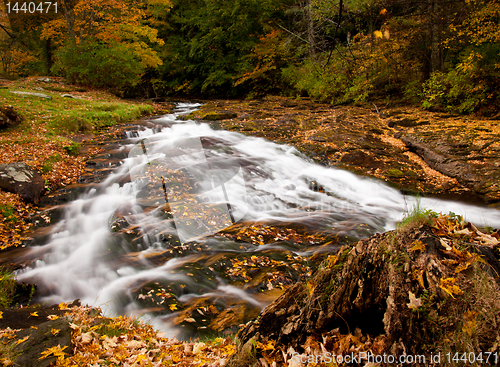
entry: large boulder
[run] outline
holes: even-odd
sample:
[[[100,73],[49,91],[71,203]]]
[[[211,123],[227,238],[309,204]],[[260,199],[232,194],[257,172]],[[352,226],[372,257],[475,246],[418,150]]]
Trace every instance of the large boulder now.
[[[8,128],[14,126],[18,124],[22,121],[22,119],[17,113],[12,106],[1,106],[0,109],[0,129],[4,128]]]
[[[44,189],[44,180],[40,173],[30,167],[26,164],[21,162],[14,162],[16,163],[4,164],[0,164],[0,189],[19,194],[24,201],[32,203],[38,204],[40,198]]]

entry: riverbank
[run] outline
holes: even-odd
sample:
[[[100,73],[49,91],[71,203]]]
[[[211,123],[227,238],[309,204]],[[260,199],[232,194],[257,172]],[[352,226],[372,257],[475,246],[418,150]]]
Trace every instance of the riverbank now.
[[[64,83],[61,78],[44,77],[21,79],[17,81],[0,80],[0,107],[13,107],[6,114],[2,113],[2,129],[0,129],[0,164],[9,164],[15,162],[23,162],[33,169],[42,172],[45,194],[78,181],[79,177],[86,171],[85,162],[99,151],[98,147],[89,147],[82,142],[89,142],[95,137],[106,133],[107,128],[118,123],[136,120],[142,116],[168,112],[168,106],[151,103],[140,103],[121,100],[105,91],[85,89]],[[23,233],[31,228],[24,220],[37,209],[34,205],[24,202],[17,194],[0,190],[0,249],[21,245]]]
[[[307,99],[300,100],[277,97],[270,97],[261,100],[251,101],[220,100],[208,102],[188,118],[212,121],[213,126],[253,136],[263,137],[281,143],[293,145],[309,157],[322,164],[345,169],[362,175],[382,180],[406,193],[430,196],[437,195],[478,202],[483,201],[496,207],[500,202],[500,127],[497,120],[432,112],[408,106],[385,107],[372,105],[354,106],[335,106],[317,103]]]
[[[132,330],[131,323],[127,324],[128,320],[121,323],[119,320],[101,317],[98,317],[99,320],[105,320],[96,322],[96,313],[89,309],[82,310],[76,306],[75,312],[82,312],[93,321],[89,323],[93,325],[86,329],[80,325],[80,334],[77,332],[71,332],[74,338],[72,341],[72,345],[77,346],[76,355],[81,352],[80,357],[76,358],[84,358],[84,355],[89,351],[85,348],[99,343],[99,359],[105,360],[122,348],[127,347],[132,338],[136,341],[140,341],[143,336],[132,333],[132,337],[123,337],[123,333],[127,334],[127,330]],[[253,128],[245,131],[251,135],[258,135],[263,133],[258,128],[260,127],[271,137],[277,140],[282,136],[272,136],[276,133],[277,119],[274,118],[287,109],[288,108],[294,108],[298,106],[282,106],[281,110],[276,107],[275,115],[271,115],[271,117],[265,117],[263,121],[269,121],[267,122],[256,122],[255,118],[252,118],[252,114],[246,113],[242,109],[242,114],[233,111],[238,107],[234,107],[230,109],[223,103],[234,103],[230,101],[228,102],[220,102],[214,105],[213,102],[207,104],[205,108],[211,108],[211,103],[216,110],[217,116],[213,116],[214,111],[207,110],[203,110],[200,112],[198,117],[202,119],[212,121],[212,125],[220,128],[226,123],[233,125],[232,130],[240,128],[240,124],[247,129],[248,125],[253,126]],[[171,360],[178,365],[184,365],[181,363],[185,362],[185,365],[195,364],[203,362],[203,358],[207,357],[206,362],[207,364],[216,365],[220,365],[230,353],[232,342],[226,339],[217,339],[216,342],[217,346],[227,347],[227,350],[219,354],[215,353],[210,355],[218,357],[212,360],[206,356],[211,353],[209,345],[206,349],[204,345],[199,345],[195,348],[199,353],[194,353],[195,346],[192,342],[189,348],[189,343],[185,344],[169,341],[155,336],[151,339],[157,340],[152,345],[146,344],[133,344],[138,348],[132,347],[133,352],[141,351],[140,347],[144,347],[147,351],[148,348],[158,346],[157,342],[161,344],[159,350],[163,350],[164,344],[176,345],[173,349],[161,352],[170,355],[176,355],[175,360]],[[310,140],[309,138],[314,135],[310,130],[300,129],[308,124],[302,122],[300,112],[296,112],[294,119],[299,121],[297,130],[298,138],[294,144],[298,145],[304,152],[308,153],[303,144],[307,143],[311,141],[316,142],[316,140]],[[245,232],[248,236],[244,238],[240,232],[235,233],[234,241],[252,242],[256,241],[256,246],[261,245],[261,241],[260,237],[262,228],[255,228],[255,233],[251,233],[252,228],[247,228]],[[352,134],[346,142],[344,142],[345,150],[342,149],[338,150],[339,156],[338,160],[342,163],[343,157],[352,152],[357,150],[355,149],[349,149],[360,143],[361,135]],[[267,341],[261,342],[259,341],[257,345],[257,353],[265,352],[271,350],[265,348],[274,348],[274,343],[271,339],[267,339]],[[254,113],[260,113],[260,111],[266,111],[270,114],[272,113],[271,109],[266,110],[267,107],[260,104],[268,102],[266,101],[255,101],[248,105],[252,106]],[[331,140],[319,141],[319,143],[324,143],[331,144],[333,139],[333,134],[340,129],[338,126],[323,129],[329,134]],[[65,360],[70,361],[69,357],[61,355],[62,349],[61,348],[52,350],[52,356],[61,357],[61,364]],[[161,358],[161,353],[157,354],[151,353],[145,353],[144,359],[148,356],[151,357],[150,362],[161,363],[158,358]],[[308,106],[312,106],[310,110],[314,111],[316,107],[310,105],[311,101],[305,101],[301,107],[306,115],[310,113]],[[325,161],[323,155],[318,153],[317,155],[310,153],[316,160],[325,164],[333,164],[326,159]],[[290,125],[285,124],[279,132],[284,136],[288,132]],[[363,130],[368,128],[368,124],[360,123],[361,128],[357,127],[359,129],[358,134],[362,134]],[[134,360],[127,360],[127,362],[139,364],[146,360],[141,359],[138,362],[136,357]],[[37,309],[33,309],[30,313],[31,318],[39,317],[37,316],[31,316],[32,312],[38,315],[41,315]],[[468,249],[464,248],[460,248],[460,253],[465,256],[466,256]],[[294,104],[295,102],[291,101],[287,102],[283,100],[280,100],[279,104]],[[190,318],[186,316],[185,320],[190,320],[186,322],[194,322],[192,314]],[[388,156],[386,148],[379,148],[380,151],[386,153],[384,157]],[[331,257],[330,261],[332,266],[338,265]],[[16,339],[21,344],[25,342],[21,340],[25,337],[21,337]],[[474,262],[479,261],[475,258],[471,258],[469,262]],[[103,324],[102,330],[100,326],[97,328],[92,329],[93,327]],[[92,334],[92,331],[96,331],[98,329],[100,332],[96,334]],[[455,228],[460,231],[465,231],[465,228]],[[469,231],[477,237],[480,234]],[[87,363],[88,360],[81,359],[82,363]],[[245,263],[244,266],[253,266],[255,265]],[[117,332],[121,333],[114,336],[110,334]],[[200,313],[199,311],[193,308],[191,311]],[[181,350],[184,351],[180,354],[176,354],[176,352]],[[456,191],[462,194],[468,191]],[[491,238],[497,238],[497,237],[488,237],[491,241],[495,241]],[[385,129],[380,125],[380,130],[385,131]],[[130,353],[129,353],[126,358],[132,357]],[[281,140],[281,142],[290,143],[285,140]],[[361,149],[358,149],[366,154],[367,152]],[[381,172],[386,172],[382,170],[386,166],[382,166]],[[305,137],[308,139],[298,139],[301,137]],[[310,286],[315,287],[315,284],[311,283]],[[122,337],[122,339],[113,339],[114,337],[118,338]],[[88,339],[92,341],[91,343],[87,343]],[[320,186],[316,190],[321,191]],[[189,360],[189,356],[193,357],[193,359]],[[107,327],[107,325],[114,325],[111,327]],[[467,186],[464,186],[464,190],[466,190]],[[315,291],[310,289],[310,293]],[[426,182],[422,180],[418,181],[419,182]],[[295,111],[301,111],[300,108]],[[320,110],[327,107],[319,108]],[[384,141],[381,137],[379,140]],[[264,235],[263,239],[267,240]],[[116,363],[115,362],[108,360],[112,363]],[[342,117],[338,120],[342,121]],[[238,102],[241,103],[248,103],[246,102]],[[320,288],[317,288],[319,293]],[[376,149],[372,147],[371,150]],[[347,333],[345,336],[349,337]],[[250,121],[253,124],[249,124]],[[366,150],[368,148],[362,148]],[[272,236],[274,233],[270,233]],[[78,337],[82,337],[79,340]],[[57,346],[53,346],[54,349]],[[74,315],[70,317],[75,317]]]

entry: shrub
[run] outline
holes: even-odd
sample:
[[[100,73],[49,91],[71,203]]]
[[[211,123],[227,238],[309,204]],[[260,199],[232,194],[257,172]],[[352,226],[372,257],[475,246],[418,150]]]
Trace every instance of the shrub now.
[[[72,43],[68,43],[59,49],[56,55],[56,62],[53,68],[53,72],[64,77],[71,83],[76,83],[93,87],[106,88],[110,88],[120,91],[127,87],[133,86],[140,82],[141,76],[144,73],[146,66],[135,56],[134,49],[123,43],[111,42],[108,44],[101,43],[96,41],[86,40],[77,45]]]

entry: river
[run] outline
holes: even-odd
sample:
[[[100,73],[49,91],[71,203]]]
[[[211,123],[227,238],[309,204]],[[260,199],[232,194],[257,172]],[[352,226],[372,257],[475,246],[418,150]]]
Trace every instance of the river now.
[[[481,226],[500,227],[500,211],[453,201],[407,196],[379,181],[361,177],[347,171],[317,165],[293,147],[228,131],[212,129],[208,124],[179,119],[200,106],[196,104],[180,103],[173,113],[149,120],[147,124],[130,133],[119,150],[126,156],[119,168],[100,183],[67,205],[64,215],[44,244],[32,249],[40,259],[18,273],[18,280],[37,284],[41,295],[38,301],[50,303],[67,302],[79,299],[85,304],[100,306],[107,315],[129,314],[141,317],[171,336],[186,338],[209,334],[235,332],[240,324],[254,317],[288,285],[310,274],[318,259],[317,254],[335,251],[341,244],[395,228],[397,222],[416,206],[445,213],[454,212]]]

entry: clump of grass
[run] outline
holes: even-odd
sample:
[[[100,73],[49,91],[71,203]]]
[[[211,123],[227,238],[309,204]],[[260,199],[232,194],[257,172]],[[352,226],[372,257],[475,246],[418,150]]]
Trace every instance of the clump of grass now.
[[[7,222],[17,222],[18,220],[13,206],[11,205],[4,204],[0,204],[0,214],[4,217]]]
[[[417,199],[416,203],[414,205],[411,210],[407,211],[404,215],[402,220],[398,224],[398,228],[414,225],[419,225],[425,223],[430,224],[432,219],[438,217],[438,213],[434,211],[429,209],[425,209],[421,206],[421,202]]]
[[[3,268],[0,268],[0,307],[4,308],[8,307],[12,304],[15,292],[16,286],[16,282],[14,277],[12,273],[7,270]]]
[[[71,144],[66,146],[63,146],[63,149],[71,156],[76,156],[79,154],[81,146],[81,144],[75,142]]]
[[[84,109],[78,109],[70,111],[64,115],[55,117],[51,123],[51,126],[55,134],[76,133],[83,133],[90,132],[97,128],[112,126],[118,123],[129,121],[139,118],[145,114],[153,112],[153,107],[148,105],[139,105],[124,103],[114,103],[100,102]]]

